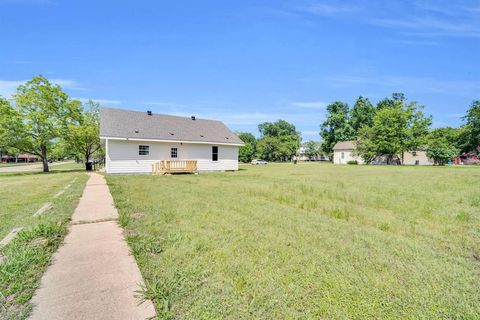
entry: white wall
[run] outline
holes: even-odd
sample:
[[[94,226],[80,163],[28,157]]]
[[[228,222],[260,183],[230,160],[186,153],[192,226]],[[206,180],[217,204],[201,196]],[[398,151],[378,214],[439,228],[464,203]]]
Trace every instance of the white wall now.
[[[152,173],[152,163],[161,160],[170,160],[170,149],[175,146],[178,151],[178,160],[197,160],[198,171],[211,171],[238,170],[238,146],[218,146],[218,161],[212,161],[212,148],[213,144],[197,144],[153,142],[130,141],[122,140],[108,140],[108,145],[106,157],[106,173]],[[139,155],[139,145],[149,145],[149,155]]]
[[[404,160],[403,164],[408,165],[417,165],[415,164],[422,165],[433,165],[434,163],[433,159],[428,158],[425,151],[420,151],[412,152],[406,151],[404,154]]]
[[[348,161],[352,161],[356,160],[359,164],[363,164],[364,162],[362,158],[354,153],[352,150],[336,150],[334,151],[333,162],[335,164],[347,164]],[[343,152],[343,156],[342,158],[342,154]]]

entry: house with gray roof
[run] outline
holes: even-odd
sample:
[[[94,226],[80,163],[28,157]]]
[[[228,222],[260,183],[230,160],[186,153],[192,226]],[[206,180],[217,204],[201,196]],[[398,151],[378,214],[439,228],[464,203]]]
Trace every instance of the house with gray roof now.
[[[397,155],[393,160],[388,161],[388,158],[384,156],[378,156],[369,164],[375,164],[379,165],[384,164],[393,164],[416,165],[433,165],[434,163],[433,159],[428,158],[425,150],[418,150],[414,151],[406,151],[402,154]],[[359,164],[364,164],[365,162],[362,158],[356,151],[356,145],[355,141],[341,141],[337,142],[333,148],[334,153],[333,158],[333,164],[346,164],[350,161],[355,161]]]
[[[195,162],[197,171],[221,171],[238,170],[238,150],[243,144],[242,140],[230,130],[221,121],[201,119],[194,117],[182,117],[152,113],[151,111],[142,112],[108,108],[100,108],[100,138],[105,148],[105,169],[107,173],[152,173],[152,166],[160,161],[171,160],[191,160]]]
[[[333,164],[346,164],[350,161],[357,161],[357,163],[362,164],[364,163],[363,159],[355,152],[356,146],[354,141],[341,141],[337,142],[333,148]]]

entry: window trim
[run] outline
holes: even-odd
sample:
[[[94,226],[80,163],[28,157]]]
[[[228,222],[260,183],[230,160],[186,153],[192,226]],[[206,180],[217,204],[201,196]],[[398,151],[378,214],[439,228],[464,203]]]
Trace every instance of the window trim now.
[[[171,147],[170,150],[170,158],[173,159],[178,159],[178,147]],[[175,157],[173,157],[173,152],[175,149]]]
[[[219,160],[219,147],[217,146],[212,146],[212,151],[211,155],[212,153],[211,161],[214,162],[218,162]],[[216,148],[216,152],[214,151]]]
[[[138,148],[138,155],[141,156],[149,156],[149,145],[139,145]]]

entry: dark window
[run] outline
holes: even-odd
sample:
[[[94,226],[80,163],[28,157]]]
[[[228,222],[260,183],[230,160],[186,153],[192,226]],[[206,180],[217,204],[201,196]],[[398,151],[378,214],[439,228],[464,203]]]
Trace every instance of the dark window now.
[[[177,158],[178,156],[178,152],[177,148],[171,148],[171,158]]]
[[[218,161],[218,146],[212,146],[212,161]]]
[[[139,155],[149,155],[149,146],[147,145],[139,145]]]

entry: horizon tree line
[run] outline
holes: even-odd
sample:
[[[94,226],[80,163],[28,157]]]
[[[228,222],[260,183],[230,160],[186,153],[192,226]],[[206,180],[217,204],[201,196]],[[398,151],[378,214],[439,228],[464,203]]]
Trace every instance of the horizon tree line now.
[[[432,122],[432,117],[424,113],[424,106],[415,101],[408,101],[403,93],[393,93],[391,97],[384,98],[375,105],[371,103],[369,99],[360,95],[351,109],[347,103],[340,101],[335,101],[326,106],[326,119],[320,126],[320,133],[321,141],[308,141],[303,144],[305,154],[309,157],[313,157],[323,154],[328,155],[331,161],[333,154],[333,147],[337,142],[353,140],[356,144],[356,151],[368,164],[380,156],[386,157],[388,162],[399,156],[402,163],[404,153],[408,151],[426,151],[428,157],[434,160],[437,165],[444,165],[461,153],[480,153],[480,101],[476,100],[472,102],[466,114],[462,119],[463,123],[459,128],[448,127],[431,128]],[[237,133],[246,146],[240,148],[239,155],[239,160],[243,162],[249,162],[255,157],[259,157],[269,161],[283,161],[290,160],[296,154],[301,142],[300,133],[296,131],[295,126],[283,120],[272,123],[264,123],[259,125],[260,138],[256,138],[253,134],[244,132]],[[276,128],[289,128],[292,130],[269,130]]]
[[[374,106],[367,97],[360,96],[351,108],[346,102],[335,101],[326,106],[326,119],[320,126],[321,141],[308,141],[303,144],[305,154],[309,157],[325,154],[332,158],[334,146],[337,142],[351,140],[356,142],[356,151],[368,164],[379,156],[383,156],[390,160],[399,155],[403,163],[403,152],[423,150],[438,164],[443,165],[462,152],[480,154],[480,100],[473,101],[463,119],[463,124],[457,128],[449,127],[431,128],[432,118],[423,112],[424,106],[415,101],[408,101],[403,93],[393,93],[392,96],[381,100]],[[42,160],[44,173],[49,171],[48,163],[51,158],[60,158],[73,157],[88,162],[94,155],[104,157],[99,137],[99,104],[92,101],[85,103],[69,97],[60,86],[53,84],[44,76],[36,76],[18,87],[10,100],[0,96],[0,149],[4,153],[15,153],[22,152],[36,155]],[[270,161],[290,161],[297,153],[301,145],[301,133],[297,131],[295,125],[281,119],[274,122],[265,122],[258,125],[259,139],[249,132],[236,132],[245,144],[239,151],[239,161],[250,162],[255,156]]]

